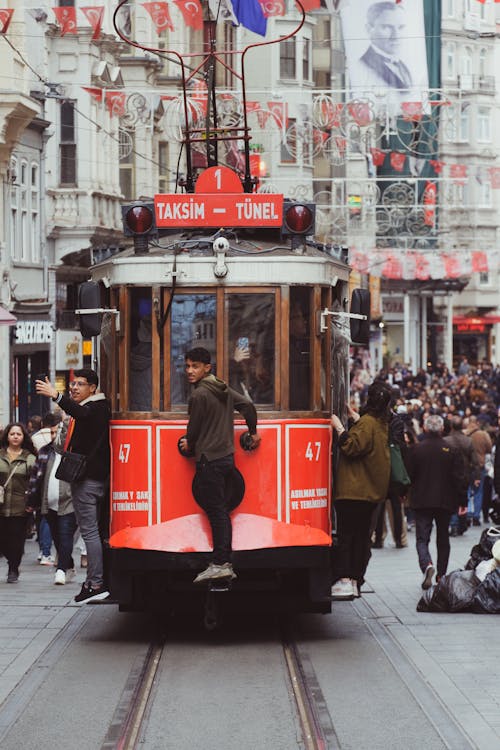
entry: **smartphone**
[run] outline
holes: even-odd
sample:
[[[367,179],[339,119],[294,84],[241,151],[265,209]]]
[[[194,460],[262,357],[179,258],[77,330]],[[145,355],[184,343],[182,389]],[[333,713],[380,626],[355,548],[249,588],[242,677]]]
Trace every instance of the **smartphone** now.
[[[45,382],[46,374],[46,373],[38,373],[35,377],[35,381],[38,380]]]
[[[237,347],[241,349],[248,349],[249,347],[249,338],[247,337],[239,337],[237,341]]]

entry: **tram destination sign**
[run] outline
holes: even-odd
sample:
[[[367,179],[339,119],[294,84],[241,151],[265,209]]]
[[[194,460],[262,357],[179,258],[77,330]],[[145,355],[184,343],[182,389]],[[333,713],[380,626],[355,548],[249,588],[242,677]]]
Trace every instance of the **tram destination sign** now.
[[[159,194],[154,197],[156,220],[157,226],[166,228],[177,227],[256,227],[260,228],[281,227],[283,216],[283,195],[278,194],[215,193],[195,194]]]

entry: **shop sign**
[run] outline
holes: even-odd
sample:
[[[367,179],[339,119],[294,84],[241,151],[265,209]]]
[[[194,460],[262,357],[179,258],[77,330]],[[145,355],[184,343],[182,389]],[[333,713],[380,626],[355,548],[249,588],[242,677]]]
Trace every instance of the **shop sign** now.
[[[32,321],[18,320],[16,324],[15,333],[15,344],[44,344],[51,343],[53,339],[53,327],[51,321],[44,321],[38,320]]]
[[[460,323],[455,326],[457,333],[483,333],[487,330],[485,324],[479,323]]]
[[[83,364],[82,349],[82,338],[80,333],[75,331],[60,330],[56,332],[56,370],[61,371],[82,368]]]

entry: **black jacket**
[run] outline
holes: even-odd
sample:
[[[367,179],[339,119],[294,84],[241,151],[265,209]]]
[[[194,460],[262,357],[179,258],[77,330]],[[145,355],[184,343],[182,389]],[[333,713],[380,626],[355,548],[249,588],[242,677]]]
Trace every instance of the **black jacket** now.
[[[429,508],[447,510],[453,513],[462,504],[467,481],[465,475],[463,461],[459,453],[449,446],[440,435],[426,434],[425,438],[419,443],[408,450],[406,458],[407,469],[411,480],[410,507],[417,509]]]
[[[80,405],[67,396],[62,395],[58,403],[65,412],[75,419],[75,424],[68,449],[74,452],[82,454],[88,457],[86,478],[104,480],[108,478],[110,470],[109,423],[111,416],[111,411],[109,403],[103,394],[95,394]]]

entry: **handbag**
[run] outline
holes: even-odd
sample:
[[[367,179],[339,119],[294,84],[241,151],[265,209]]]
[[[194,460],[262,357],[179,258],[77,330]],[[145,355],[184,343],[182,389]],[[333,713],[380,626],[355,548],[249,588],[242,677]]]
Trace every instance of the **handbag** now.
[[[19,464],[16,464],[12,470],[10,472],[4,484],[5,485],[0,485],[0,504],[4,504],[5,494],[5,489],[12,477],[18,467]]]
[[[411,481],[406,469],[402,456],[400,446],[392,442],[389,443],[391,464],[390,477],[390,485],[396,485],[399,490],[409,488]]]
[[[61,459],[54,476],[58,479],[69,483],[78,482],[84,479],[87,471],[87,457],[83,454],[77,453],[70,451],[64,451],[61,455]]]

